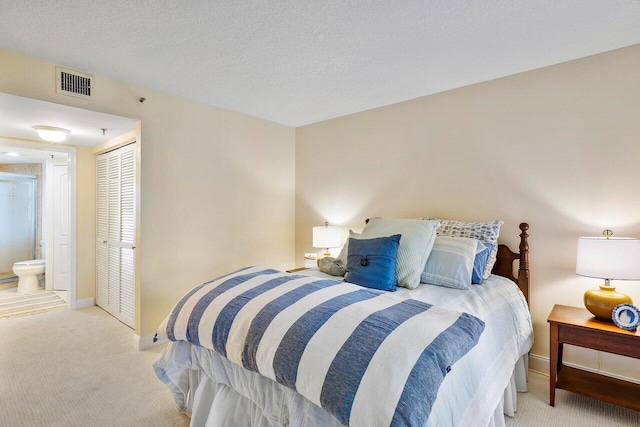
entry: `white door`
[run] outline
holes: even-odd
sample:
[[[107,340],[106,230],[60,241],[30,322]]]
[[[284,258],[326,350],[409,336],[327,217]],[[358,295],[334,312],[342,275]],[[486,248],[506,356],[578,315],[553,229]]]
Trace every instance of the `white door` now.
[[[135,311],[135,277],[136,193],[136,144],[132,143],[121,148],[96,156],[97,205],[96,254],[96,304],[101,307],[130,327],[134,327]]]
[[[61,290],[68,291],[70,278],[70,215],[69,182],[68,165],[54,165],[53,166],[53,187],[54,185],[53,198],[53,260],[47,260],[47,262],[53,261],[53,281],[52,286],[54,290]]]

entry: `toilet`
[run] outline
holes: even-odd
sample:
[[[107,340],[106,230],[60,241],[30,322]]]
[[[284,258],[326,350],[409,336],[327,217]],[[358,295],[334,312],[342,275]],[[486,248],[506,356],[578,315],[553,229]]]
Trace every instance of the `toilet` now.
[[[40,289],[40,285],[39,280],[45,272],[45,259],[35,259],[37,260],[32,260],[17,262],[13,265],[13,272],[19,278],[18,282],[17,293],[31,292]]]

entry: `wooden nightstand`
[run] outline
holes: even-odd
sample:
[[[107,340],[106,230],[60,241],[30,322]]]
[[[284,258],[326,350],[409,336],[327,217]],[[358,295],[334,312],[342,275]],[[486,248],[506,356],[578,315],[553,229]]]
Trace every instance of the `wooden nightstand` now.
[[[548,318],[550,326],[550,405],[555,406],[555,390],[558,388],[578,393],[610,403],[640,411],[640,385],[598,374],[562,365],[563,345],[568,344],[582,347],[635,358],[640,358],[640,331],[626,331],[619,328],[614,324],[597,320],[587,309],[559,305],[555,305]]]

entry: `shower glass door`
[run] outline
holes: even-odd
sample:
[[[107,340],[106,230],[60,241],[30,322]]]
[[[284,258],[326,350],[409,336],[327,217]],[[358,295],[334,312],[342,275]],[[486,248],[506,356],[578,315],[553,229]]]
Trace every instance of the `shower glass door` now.
[[[36,176],[11,173],[0,172],[0,280],[15,276],[11,268],[15,262],[34,259],[36,254],[36,235],[37,183]]]

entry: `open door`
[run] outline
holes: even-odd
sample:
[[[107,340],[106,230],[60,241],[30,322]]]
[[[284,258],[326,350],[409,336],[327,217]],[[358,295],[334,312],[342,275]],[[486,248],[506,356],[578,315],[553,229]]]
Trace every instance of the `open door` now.
[[[70,233],[70,185],[68,167],[67,163],[48,161],[47,166],[47,201],[48,207],[47,211],[49,216],[46,246],[47,260],[46,289],[69,291],[71,272]]]

